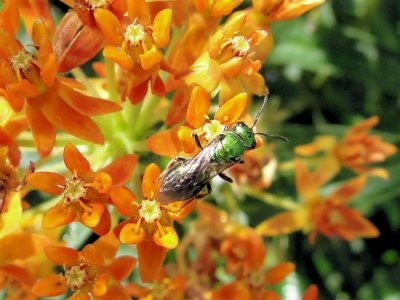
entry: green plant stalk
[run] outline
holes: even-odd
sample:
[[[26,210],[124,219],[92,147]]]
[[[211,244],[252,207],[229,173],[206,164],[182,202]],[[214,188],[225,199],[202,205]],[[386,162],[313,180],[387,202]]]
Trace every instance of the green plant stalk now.
[[[247,187],[244,188],[244,193],[249,196],[253,197],[263,202],[273,206],[282,208],[288,210],[296,210],[299,206],[299,204],[287,198],[282,198],[269,193],[267,193],[260,191]]]

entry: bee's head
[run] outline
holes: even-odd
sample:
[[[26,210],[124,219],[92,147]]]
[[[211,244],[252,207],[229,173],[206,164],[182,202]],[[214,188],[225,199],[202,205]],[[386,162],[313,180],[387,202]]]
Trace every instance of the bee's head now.
[[[242,139],[245,147],[247,150],[254,149],[256,145],[255,135],[252,129],[243,122],[238,122],[232,127],[232,131],[239,135]]]

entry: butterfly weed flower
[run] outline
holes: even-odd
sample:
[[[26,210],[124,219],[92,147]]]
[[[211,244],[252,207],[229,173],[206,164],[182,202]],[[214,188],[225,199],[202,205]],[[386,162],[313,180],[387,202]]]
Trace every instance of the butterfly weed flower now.
[[[58,66],[57,58],[53,52],[49,34],[43,20],[37,20],[33,26],[33,32],[34,54],[27,51],[13,35],[4,30],[0,30],[0,44],[9,45],[0,51],[0,63],[3,67],[0,76],[0,92],[9,103],[13,110],[17,112],[24,110],[28,123],[33,135],[34,143],[40,155],[45,156],[49,155],[54,145],[56,138],[56,130],[61,129],[77,137],[99,144],[104,143],[104,137],[96,123],[90,117],[94,115],[100,115],[121,110],[120,106],[115,103],[88,96],[75,90],[77,83],[73,80],[62,77],[56,77]]]
[[[71,223],[76,219],[100,235],[106,234],[109,230],[111,225],[110,220],[110,215],[106,205],[108,205],[110,188],[114,185],[125,183],[128,179],[136,164],[136,155],[125,155],[101,170],[96,172],[91,169],[89,162],[79,151],[73,144],[67,144],[64,149],[64,163],[70,172],[70,176],[66,178],[62,175],[49,172],[38,172],[28,175],[26,180],[32,186],[37,189],[52,195],[59,195],[63,198],[55,206],[46,211],[43,220],[43,227],[48,229]]]
[[[33,293],[39,296],[51,297],[66,294],[69,289],[74,294],[66,299],[99,299],[113,297],[120,297],[117,299],[131,299],[120,282],[128,277],[136,263],[136,259],[130,256],[123,256],[115,258],[115,256],[119,243],[112,233],[98,239],[95,243],[86,245],[81,251],[77,251],[71,248],[56,246],[49,246],[44,250],[47,257],[56,264],[62,266],[64,272],[39,279],[32,288]]]
[[[383,141],[379,135],[375,135],[369,134],[369,130],[378,124],[380,118],[373,116],[349,128],[344,137],[338,141],[334,136],[321,136],[316,138],[314,142],[306,145],[300,145],[295,148],[295,153],[307,157],[311,157],[321,152],[326,155],[317,160],[317,171],[321,176],[325,176],[327,180],[337,174],[342,167],[348,168],[358,174],[362,174],[380,177],[384,179],[389,179],[389,174],[385,169],[380,167],[372,167],[374,164],[384,162],[390,156],[394,155],[397,151],[396,145]]]
[[[146,143],[150,151],[159,155],[173,157],[181,153],[185,155],[194,155],[197,149],[193,134],[197,134],[201,142],[205,145],[226,129],[230,127],[237,122],[240,118],[244,116],[248,105],[248,97],[246,93],[240,93],[227,100],[225,104],[221,105],[216,112],[213,120],[208,117],[211,104],[210,98],[208,92],[202,87],[197,86],[192,90],[186,114],[186,123],[178,128],[173,128],[157,133],[149,138]],[[165,145],[171,145],[166,148]],[[160,145],[164,145],[162,148]]]
[[[94,14],[97,23],[109,43],[104,47],[103,56],[115,62],[123,69],[120,81],[122,99],[128,97],[133,104],[140,102],[145,96],[147,92],[149,84],[154,95],[161,96],[165,95],[165,88],[158,73],[163,66],[163,56],[161,49],[168,45],[170,37],[170,30],[172,19],[172,10],[168,8],[160,10],[154,16],[146,6],[142,6],[143,10],[139,9],[132,4],[128,4],[128,10],[129,24],[125,26],[125,22],[121,22],[113,13],[108,10],[102,9],[97,9]],[[151,15],[152,21],[147,20]]]
[[[337,236],[345,240],[349,241],[358,237],[373,238],[379,236],[379,231],[371,222],[364,218],[360,212],[353,208],[348,207],[349,202],[362,188],[366,182],[366,177],[361,175],[344,183],[340,186],[328,196],[322,196],[319,191],[321,187],[325,182],[325,178],[320,176],[318,172],[310,172],[302,161],[297,159],[295,163],[296,188],[303,201],[291,210],[280,213],[260,223],[256,228],[257,232],[266,236],[273,236],[291,233],[300,230],[309,234],[309,239],[313,244],[317,233],[321,233],[327,236]]]
[[[161,172],[159,168],[154,164],[150,164],[146,168],[142,182],[142,189],[144,197],[142,201],[138,202],[133,194],[127,188],[121,187],[113,187],[111,190],[111,197],[115,206],[120,213],[128,218],[116,227],[115,231],[121,242],[125,244],[137,244],[139,264],[139,269],[142,281],[146,282],[156,279],[161,275],[162,265],[168,250],[176,248],[179,242],[177,234],[173,226],[174,220],[180,220],[190,212],[194,205],[195,201],[193,201],[187,205],[180,203],[174,203],[166,205],[162,205],[157,199],[157,195],[159,186],[157,180]]]

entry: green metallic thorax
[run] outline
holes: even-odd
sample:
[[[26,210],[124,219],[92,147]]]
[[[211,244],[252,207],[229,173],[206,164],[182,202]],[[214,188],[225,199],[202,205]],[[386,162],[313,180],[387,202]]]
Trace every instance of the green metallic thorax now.
[[[222,141],[215,148],[215,150],[212,156],[212,159],[215,163],[220,164],[230,160],[234,160],[242,155],[246,150],[244,146],[241,137],[237,133],[233,132],[226,132]]]
[[[256,143],[253,131],[244,122],[240,122],[236,124],[231,129],[225,132],[223,138],[219,144],[215,147],[215,151],[212,155],[212,159],[215,163],[220,164],[224,163],[228,161],[235,161],[243,155],[246,150],[254,149]]]

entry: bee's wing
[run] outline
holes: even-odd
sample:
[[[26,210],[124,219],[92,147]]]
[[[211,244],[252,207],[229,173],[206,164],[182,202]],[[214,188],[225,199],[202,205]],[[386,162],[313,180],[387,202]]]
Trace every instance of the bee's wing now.
[[[210,179],[218,174],[217,169],[218,166],[212,163],[212,157],[215,151],[216,145],[221,142],[220,139],[214,139],[203,149],[195,156],[184,161],[180,162],[175,165],[164,174],[161,179],[161,183],[160,192],[163,193],[173,194],[177,197],[182,196],[182,198],[188,198],[192,196],[191,194],[197,194],[210,180]]]

